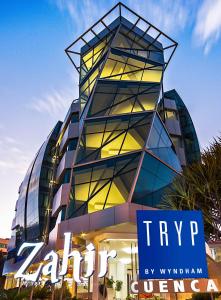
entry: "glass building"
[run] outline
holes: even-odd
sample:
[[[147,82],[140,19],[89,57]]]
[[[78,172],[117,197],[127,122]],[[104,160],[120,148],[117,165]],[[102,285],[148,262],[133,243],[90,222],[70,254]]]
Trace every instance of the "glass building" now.
[[[83,34],[65,50],[79,75],[79,99],[73,101],[64,121],[57,124],[41,147],[30,166],[20,187],[15,209],[15,217],[12,224],[12,234],[8,249],[8,259],[5,265],[5,273],[13,274],[24,257],[17,257],[16,252],[23,241],[44,241],[47,248],[60,249],[64,231],[71,231],[83,250],[89,240],[93,240],[98,249],[106,249],[113,244],[120,252],[117,264],[110,265],[108,276],[117,279],[121,277],[127,282],[137,276],[136,209],[153,209],[157,208],[165,191],[175,178],[181,175],[184,166],[200,160],[200,150],[194,126],[185,104],[175,90],[164,92],[163,87],[165,72],[177,46],[176,42],[160,30],[124,5],[119,3],[110,11]],[[93,294],[93,299],[98,299],[99,282],[86,283],[89,294]],[[128,295],[127,287],[123,287],[121,298],[125,300]],[[81,285],[74,289],[82,296],[84,291]],[[10,275],[8,275],[8,285],[10,285]]]

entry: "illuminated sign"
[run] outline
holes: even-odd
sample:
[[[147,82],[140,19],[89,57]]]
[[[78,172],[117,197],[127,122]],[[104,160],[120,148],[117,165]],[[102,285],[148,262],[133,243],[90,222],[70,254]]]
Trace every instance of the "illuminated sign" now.
[[[208,275],[203,227],[202,214],[197,211],[169,211],[157,210],[150,211],[146,210],[137,212],[138,248],[139,264],[139,280],[131,283],[131,292],[135,294],[140,293],[175,292],[215,292],[221,289],[216,279],[206,279]],[[67,274],[69,265],[72,264],[73,278],[75,282],[80,283],[91,277],[94,273],[96,251],[94,246],[91,242],[86,245],[84,253],[72,248],[72,236],[69,232],[64,234],[64,246],[61,256],[53,250],[46,254],[42,262],[37,263],[35,258],[44,247],[44,243],[23,243],[18,252],[18,256],[22,255],[24,251],[28,251],[29,254],[15,275],[15,278],[21,278],[28,281],[37,282],[41,276],[48,276],[52,283],[56,283],[60,280]],[[108,260],[117,256],[116,250],[103,250],[98,252],[99,264],[95,263],[100,267],[96,271],[98,278],[104,277],[108,270]],[[37,269],[30,271],[30,266],[35,263]],[[190,278],[187,280],[182,280],[185,278]]]
[[[221,290],[221,282],[217,279],[196,279],[190,280],[186,279],[184,280],[157,280],[137,281],[133,281],[131,284],[131,293],[135,294],[142,293],[198,293],[202,293],[209,292],[207,293],[216,292],[220,292]]]
[[[61,259],[57,253],[53,250],[47,254],[44,258],[44,262],[40,263],[37,269],[34,273],[27,273],[28,269],[38,254],[44,247],[44,243],[23,243],[18,252],[18,256],[22,254],[26,250],[29,248],[33,248],[29,255],[24,262],[15,275],[15,278],[20,278],[24,279],[28,281],[36,282],[41,275],[50,276],[51,283],[55,283],[60,280],[62,276],[66,275],[68,270],[68,263],[69,259],[73,258],[73,277],[74,281],[79,283],[83,280],[88,278],[92,276],[94,272],[95,248],[93,244],[91,243],[86,246],[87,251],[83,257],[79,251],[77,250],[70,251],[72,242],[71,233],[65,233],[64,247],[60,270],[59,269],[59,263]],[[100,269],[98,273],[98,277],[101,278],[106,275],[107,271],[108,262],[109,258],[115,258],[117,254],[115,250],[108,251],[104,250],[99,252],[100,264]],[[81,263],[86,261],[87,269],[84,275],[85,276],[81,276]]]
[[[199,278],[208,278],[208,274],[206,258],[203,222],[201,211],[182,211],[146,210],[144,211],[137,211],[138,248],[139,262],[139,279],[154,279]]]

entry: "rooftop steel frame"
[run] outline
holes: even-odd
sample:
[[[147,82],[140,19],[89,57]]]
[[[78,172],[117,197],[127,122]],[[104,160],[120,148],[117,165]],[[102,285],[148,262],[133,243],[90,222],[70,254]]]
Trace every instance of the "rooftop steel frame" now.
[[[87,30],[65,49],[65,51],[71,61],[78,72],[80,73],[80,63],[81,49],[86,45],[92,48],[91,42],[95,37],[99,42],[103,38],[98,35],[105,29],[109,32],[113,30],[109,27],[115,20],[119,18],[121,23],[122,18],[124,18],[134,25],[130,28],[130,32],[136,27],[144,33],[140,37],[141,40],[146,34],[152,37],[153,39],[152,43],[147,47],[147,49],[156,42],[160,42],[162,45],[162,50],[164,51],[165,59],[164,69],[166,69],[178,45],[178,43],[145,19],[133,11],[131,9],[121,2],[119,2],[93,25]]]

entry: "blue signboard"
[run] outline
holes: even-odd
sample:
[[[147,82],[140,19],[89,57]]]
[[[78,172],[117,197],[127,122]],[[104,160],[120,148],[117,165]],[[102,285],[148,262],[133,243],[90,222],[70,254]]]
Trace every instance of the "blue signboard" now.
[[[139,279],[154,279],[197,278],[208,278],[208,272],[206,258],[204,233],[202,213],[199,211],[175,211],[153,210],[146,210],[142,211],[137,211],[138,249],[139,261]]]

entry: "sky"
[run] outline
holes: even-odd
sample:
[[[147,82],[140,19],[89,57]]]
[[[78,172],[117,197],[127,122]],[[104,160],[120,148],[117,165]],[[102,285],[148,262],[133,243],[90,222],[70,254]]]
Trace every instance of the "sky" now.
[[[110,0],[0,0],[0,7],[0,237],[10,237],[10,228],[14,213],[15,204],[18,197],[18,188],[23,179],[27,169],[38,149],[58,120],[63,120],[71,102],[78,97],[78,78],[73,66],[66,55],[64,49],[112,7],[118,2]],[[127,0],[121,1],[177,41],[179,45],[164,76],[164,90],[175,88],[184,101],[191,114],[198,136],[201,148],[204,149],[221,131],[221,0]]]

